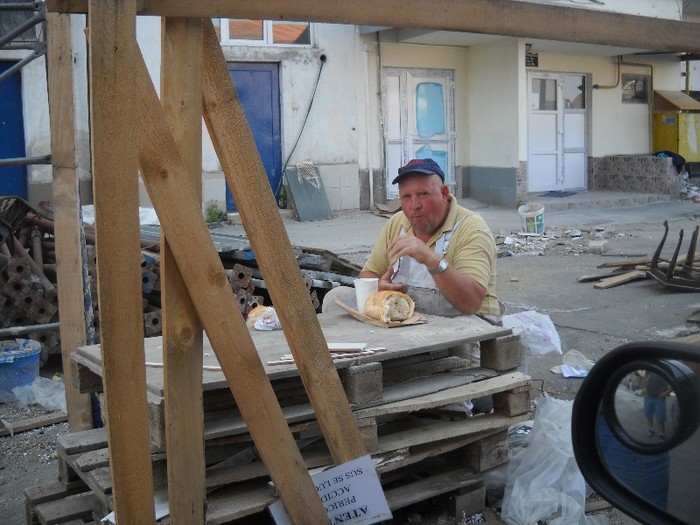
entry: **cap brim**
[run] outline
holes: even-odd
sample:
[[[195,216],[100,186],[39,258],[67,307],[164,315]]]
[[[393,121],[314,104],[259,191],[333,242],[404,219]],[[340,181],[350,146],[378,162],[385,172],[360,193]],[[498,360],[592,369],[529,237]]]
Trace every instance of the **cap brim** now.
[[[426,169],[422,169],[413,169],[409,171],[403,173],[394,178],[392,182],[392,185],[397,183],[402,178],[413,173],[418,173],[432,175],[436,175],[440,177],[444,181],[443,177],[438,173],[434,171]]]

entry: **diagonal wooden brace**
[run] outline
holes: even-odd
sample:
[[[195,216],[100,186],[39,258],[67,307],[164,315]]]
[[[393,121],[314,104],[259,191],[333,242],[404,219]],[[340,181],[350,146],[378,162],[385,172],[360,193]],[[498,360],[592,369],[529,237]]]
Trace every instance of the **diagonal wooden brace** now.
[[[222,166],[229,187],[239,208],[240,215],[268,289],[304,385],[334,461],[339,464],[367,454],[311,301],[302,298],[308,297],[308,292],[274,198],[242,107],[227,68],[225,59],[211,20],[205,20],[203,26],[204,36],[203,59],[203,111],[206,125]]]
[[[326,514],[300,454],[233,295],[222,264],[202,215],[200,207],[187,176],[175,142],[141,54],[137,53],[135,74],[138,94],[138,157],[142,177],[194,306],[211,343],[238,406],[269,473],[279,490],[286,509],[295,523],[322,523],[327,521]]]

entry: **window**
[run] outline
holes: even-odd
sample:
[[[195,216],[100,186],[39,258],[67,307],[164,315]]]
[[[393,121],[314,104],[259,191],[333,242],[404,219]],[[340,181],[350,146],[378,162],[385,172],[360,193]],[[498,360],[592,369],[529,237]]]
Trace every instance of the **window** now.
[[[532,110],[537,110],[548,111],[557,110],[557,82],[555,79],[537,78],[532,78],[532,96],[531,98]]]
[[[648,88],[650,79],[649,75],[635,74],[627,74],[623,73],[621,77],[622,81],[622,103],[635,103],[648,104],[649,98],[649,88]]]
[[[311,46],[311,24],[306,22],[270,21],[239,19],[212,19],[221,43],[226,44],[269,45],[292,46]]]
[[[564,77],[563,88],[563,94],[565,107],[568,109],[586,109],[586,104],[585,96],[586,92],[586,77],[581,75],[567,75]]]

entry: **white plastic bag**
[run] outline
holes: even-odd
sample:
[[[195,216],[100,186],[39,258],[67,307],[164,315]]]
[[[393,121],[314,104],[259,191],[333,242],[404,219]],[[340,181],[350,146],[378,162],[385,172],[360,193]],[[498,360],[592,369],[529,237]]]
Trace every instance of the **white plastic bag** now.
[[[64,382],[61,380],[54,380],[39,376],[30,384],[15,387],[11,390],[17,400],[19,406],[26,406],[32,404],[38,404],[48,410],[60,410],[67,413]]]
[[[544,520],[550,525],[589,525],[606,523],[605,518],[587,517],[585,513],[587,486],[574,457],[571,436],[571,413],[574,402],[554,399],[544,394],[538,406],[528,446],[520,450],[513,451],[509,461],[502,508],[502,518],[510,525],[532,525]]]
[[[549,316],[535,311],[526,311],[513,314],[503,315],[502,320],[503,326],[507,328],[511,328],[515,335],[520,335],[522,343],[530,351],[532,355],[542,355],[552,352],[562,353],[560,337],[554,325]]]

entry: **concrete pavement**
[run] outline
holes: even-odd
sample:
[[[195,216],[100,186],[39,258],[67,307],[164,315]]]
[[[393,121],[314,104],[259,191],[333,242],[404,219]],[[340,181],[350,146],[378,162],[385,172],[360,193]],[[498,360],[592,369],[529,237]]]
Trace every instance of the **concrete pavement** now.
[[[560,229],[602,226],[625,227],[648,224],[654,235],[663,230],[662,223],[666,219],[672,222],[684,218],[691,218],[700,213],[700,205],[689,201],[661,201],[635,206],[612,206],[616,203],[638,203],[638,194],[615,194],[611,197],[605,191],[607,208],[593,207],[601,204],[601,192],[583,192],[568,203],[573,207],[562,211],[549,211],[545,200],[544,221],[546,230],[556,228]],[[345,210],[336,212],[333,219],[328,220],[301,222],[296,220],[291,210],[281,210],[286,230],[292,244],[329,250],[354,262],[368,253],[387,219],[365,210]],[[460,204],[482,216],[496,235],[506,235],[520,231],[520,218],[517,209],[488,205],[472,199],[459,199]],[[224,228],[227,233],[245,235],[245,231],[233,215],[234,224]],[[561,207],[562,203],[557,202],[549,205]]]

